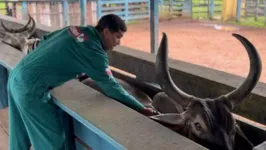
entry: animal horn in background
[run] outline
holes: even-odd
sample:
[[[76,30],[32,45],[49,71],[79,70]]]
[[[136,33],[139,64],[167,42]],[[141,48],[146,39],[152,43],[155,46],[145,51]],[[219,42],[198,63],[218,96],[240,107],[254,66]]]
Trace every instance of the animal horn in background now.
[[[4,30],[10,33],[18,33],[23,32],[29,29],[30,27],[29,26],[31,22],[32,20],[33,22],[33,18],[29,15],[31,14],[28,14],[29,18],[27,24],[24,26],[20,28],[16,29],[10,29],[4,25],[3,21],[1,19],[1,24]]]
[[[241,103],[244,99],[253,89],[256,85],[260,77],[262,68],[261,59],[256,49],[252,44],[252,43],[248,41],[245,37],[242,36],[237,34],[233,34],[233,36],[237,38],[244,46],[248,54],[250,62],[250,68],[248,76],[244,82],[238,88],[231,92],[225,95],[225,99],[226,97],[231,102],[233,107]]]
[[[194,97],[184,92],[177,87],[173,81],[169,72],[168,63],[168,41],[167,36],[164,32],[163,35],[158,51],[156,58],[156,62],[155,67],[157,80],[159,83],[163,91],[171,98],[183,106],[187,106],[188,102],[194,98]]]
[[[173,81],[170,75],[168,67],[168,48],[167,37],[165,33],[163,33],[163,35],[158,52],[156,59],[156,70],[157,80],[158,80],[161,87],[166,94],[174,100],[176,101],[183,106],[187,106],[187,105],[190,101],[195,99],[197,97],[195,97],[184,92],[177,87]],[[250,69],[249,74],[245,81],[244,80],[243,84],[233,91],[225,95],[221,95],[225,98],[230,101],[233,107],[237,105],[243,101],[246,96],[250,93],[257,83],[260,77],[262,68],[261,61],[260,57],[256,49],[246,38],[242,36],[237,34],[233,34],[233,36],[237,38],[244,46],[248,54],[250,62]]]
[[[31,35],[32,37],[32,35],[36,30],[36,23],[34,19],[32,17],[33,24],[31,28],[29,30],[25,31],[24,32],[28,33],[26,34],[29,39]]]

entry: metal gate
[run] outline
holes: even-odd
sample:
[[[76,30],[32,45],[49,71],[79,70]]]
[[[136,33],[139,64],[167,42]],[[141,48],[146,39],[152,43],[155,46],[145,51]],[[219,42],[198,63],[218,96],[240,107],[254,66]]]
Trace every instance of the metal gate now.
[[[191,4],[191,0],[160,0],[160,12],[161,16],[165,16],[170,18],[175,17],[183,16],[190,17],[191,15],[191,9],[192,11]]]
[[[200,19],[207,19],[205,18],[212,19],[220,19],[222,15],[222,8],[223,0],[192,0],[192,12],[193,12],[191,17],[193,18]]]
[[[198,19],[204,18],[204,19],[208,18],[209,19],[220,19],[221,17],[223,0],[160,0],[160,7],[161,13],[169,15],[169,17],[183,16],[184,17],[190,17]]]
[[[266,0],[244,0],[243,2],[242,0],[241,11],[242,9],[241,13],[241,17],[246,18],[250,18],[250,17],[255,19],[255,21],[261,20],[265,20],[265,24],[266,22],[265,18],[266,16]]]
[[[98,0],[97,3],[97,17],[98,19],[107,14],[112,13],[117,15],[127,22],[131,20],[146,19],[147,19],[151,16],[149,16],[150,11],[149,7],[150,3],[149,0],[114,0],[116,1],[110,0]]]

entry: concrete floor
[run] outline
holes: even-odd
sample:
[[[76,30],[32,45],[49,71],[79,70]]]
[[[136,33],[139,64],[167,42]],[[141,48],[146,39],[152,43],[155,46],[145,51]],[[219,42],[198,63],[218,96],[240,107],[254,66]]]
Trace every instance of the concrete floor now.
[[[8,150],[8,135],[9,137],[8,130],[8,108],[4,108],[6,109],[0,109],[0,150]],[[32,150],[33,150],[33,148],[29,149]]]
[[[0,109],[0,150],[8,150],[8,108],[4,108],[6,109]]]

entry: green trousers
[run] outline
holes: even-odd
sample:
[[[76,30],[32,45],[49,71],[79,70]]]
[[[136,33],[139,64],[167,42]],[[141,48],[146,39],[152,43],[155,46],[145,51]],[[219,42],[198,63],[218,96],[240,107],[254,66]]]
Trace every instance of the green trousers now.
[[[29,150],[31,145],[33,146],[34,150],[65,150],[67,145],[65,133],[63,129],[62,121],[60,118],[59,110],[52,101],[45,101],[40,93],[35,92],[39,90],[29,88],[12,78],[8,83],[8,88],[9,110],[9,150]]]

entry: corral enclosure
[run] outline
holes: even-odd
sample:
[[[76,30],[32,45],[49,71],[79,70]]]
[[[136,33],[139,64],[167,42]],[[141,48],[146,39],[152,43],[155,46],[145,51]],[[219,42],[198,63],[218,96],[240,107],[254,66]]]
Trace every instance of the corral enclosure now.
[[[169,39],[170,57],[215,69],[226,71],[227,68],[231,69],[229,73],[238,74],[234,71],[248,72],[248,59],[245,51],[242,45],[235,39],[231,35],[233,32],[241,34],[245,36],[258,48],[264,62],[263,48],[264,50],[266,49],[262,46],[265,35],[265,30],[263,29],[240,28],[232,26],[220,26],[221,22],[198,21],[187,19],[180,18],[169,21],[165,20],[160,22],[159,27],[159,40],[161,37],[161,32],[167,32]],[[141,23],[129,25],[129,30],[122,41],[122,45],[142,51],[149,52],[150,33],[149,32],[149,22],[142,21]],[[250,117],[255,120],[259,118],[261,122],[265,123],[265,116],[255,110],[252,112],[252,107],[257,105],[256,104],[246,107],[253,100],[250,100],[243,104],[240,113],[247,117],[251,114],[245,114],[246,110],[255,114],[260,114],[254,118]],[[194,86],[187,85],[189,92],[201,95],[212,95],[211,91],[206,90],[202,93],[198,93],[196,92],[203,88],[199,88],[205,86],[204,84],[200,85],[193,81],[186,82]],[[248,74],[241,74],[239,75],[244,77]],[[222,65],[226,65],[224,69]],[[177,78],[177,82],[181,79]],[[261,79],[265,76],[263,74]],[[258,40],[257,37],[261,37]],[[200,80],[199,78],[194,80]],[[220,91],[214,94],[214,95],[220,92]],[[256,110],[259,110],[258,106]],[[80,6],[77,5],[76,8]]]
[[[266,33],[265,29],[260,29],[231,26],[227,25],[221,21],[210,21],[192,20],[195,16],[220,17],[224,1],[220,0],[216,1],[210,0],[195,0],[191,1],[179,0],[160,0],[159,11],[167,14],[160,13],[159,33],[158,41],[161,37],[161,32],[166,32],[169,38],[170,57],[179,60],[230,73],[239,76],[246,77],[248,72],[249,67],[247,54],[242,46],[237,40],[232,37],[231,33],[238,33],[247,37],[255,46],[258,50],[262,58],[263,70],[260,80],[262,82],[266,82],[266,72],[264,68],[266,54],[265,53],[266,48],[264,42]],[[108,13],[115,12],[126,20],[131,21],[138,21],[133,24],[128,24],[129,29],[122,40],[121,45],[129,47],[141,51],[150,52],[150,23],[148,18],[150,13],[149,6],[149,1],[145,0],[135,0],[131,1],[121,0],[114,1],[110,0],[100,0],[96,1],[87,1],[87,10],[86,14],[87,18],[87,24],[95,24],[98,17]],[[21,13],[25,8],[35,19],[39,23],[57,28],[64,25],[67,20],[64,15],[68,15],[69,21],[67,24],[76,25],[80,24],[81,20],[80,13],[81,15],[79,0],[60,1],[56,2],[46,1],[28,1],[27,4],[18,2],[14,8],[14,2],[9,2],[12,7],[14,17],[21,18]],[[241,8],[245,7],[248,2],[257,4],[262,1],[243,1]],[[133,12],[137,14],[137,18],[132,17]],[[174,17],[177,12],[180,17]],[[67,6],[68,10],[67,13],[64,11]]]
[[[173,77],[174,81],[183,89],[188,93],[192,93],[201,97],[209,96],[212,97],[218,94],[224,93],[231,89],[236,87],[237,84],[241,83],[242,79],[236,76],[232,76],[232,75],[221,72],[214,71],[214,70],[182,62],[181,61],[171,60],[170,62],[171,70]],[[111,65],[122,69],[130,72],[137,75],[141,80],[155,82],[154,77],[153,69],[154,57],[153,55],[133,50],[129,48],[123,47],[118,47],[110,54]],[[247,99],[242,105],[241,107],[236,109],[237,112],[257,121],[261,122],[265,124],[265,110],[259,106],[265,106],[265,94],[261,92],[266,88],[265,84],[259,83],[254,91]],[[76,94],[70,94],[72,92],[65,92],[70,95],[66,95],[60,98],[63,100],[67,98],[67,101],[75,99],[76,97],[68,98]],[[13,55],[8,54],[3,56],[2,60],[6,60],[8,62],[12,65],[15,62],[4,56],[12,56]],[[256,130],[256,133],[258,133],[258,129],[252,127],[247,129],[247,133],[254,133],[253,130]],[[68,86],[68,90],[77,92],[69,84]],[[63,89],[57,96],[64,95]],[[258,136],[264,136],[261,134],[255,134]],[[81,103],[85,102],[83,98]],[[89,117],[93,114],[87,113],[85,114],[90,114]],[[39,32],[41,29],[39,28],[37,32]],[[255,105],[256,109],[252,109]],[[127,62],[126,64],[121,62]],[[108,129],[111,127],[108,125]],[[6,51],[8,53],[12,52]],[[45,29],[43,26],[42,29]],[[132,127],[136,127],[135,125]]]
[[[252,42],[259,52],[261,56],[263,67],[262,73],[260,81],[266,83],[266,45],[264,44],[266,39],[266,29],[264,28],[260,29],[236,26],[225,24],[221,22],[203,21],[199,20],[185,19],[178,18],[173,20],[161,20],[159,26],[159,40],[162,38],[162,32],[167,33],[169,41],[169,54],[171,58],[211,68],[244,77],[246,77],[249,69],[249,63],[248,56],[244,48],[239,41],[232,36],[232,33],[237,33],[243,35]],[[146,52],[150,52],[150,39],[149,22],[144,22],[140,24],[133,24],[128,26],[129,30],[125,35],[121,42],[122,45]]]
[[[248,58],[243,46],[235,39],[230,35],[233,33],[238,33],[248,38],[255,46],[258,50],[262,58],[263,69],[260,81],[266,83],[265,58],[266,57],[265,50],[266,48],[264,43],[266,31],[262,29],[239,27],[227,25],[221,21],[213,21],[193,20],[189,17],[185,16],[180,16],[175,18],[171,17],[168,21],[170,13],[168,0],[160,1],[160,11],[164,9],[168,13],[165,18],[164,14],[160,14],[159,33],[158,38],[159,42],[161,37],[161,32],[166,32],[169,39],[169,57],[179,60],[222,71],[245,78],[247,75],[249,67],[249,63]],[[135,18],[136,23],[132,24],[128,24],[128,31],[122,40],[121,45],[149,53],[150,51],[150,23],[148,19],[144,19],[139,20]],[[202,16],[201,14],[210,15],[211,6],[214,6],[215,17],[221,15],[219,8],[222,8],[222,1],[215,1],[215,3],[211,0],[193,0],[194,7],[192,16],[195,14]],[[63,9],[61,9],[66,3],[42,2],[29,2],[26,8],[31,10],[33,16],[44,17],[45,15],[39,12],[45,7],[45,4],[48,11],[52,5],[53,6],[54,16],[59,15],[55,13],[60,11],[60,16],[63,16]],[[70,22],[68,23],[75,25],[80,24],[81,18],[76,16],[80,16],[79,1],[68,1],[69,17]],[[126,0],[112,1],[102,0],[103,12],[115,6],[120,9],[124,9]],[[92,21],[90,17],[94,14],[100,14],[98,9],[96,1],[87,1],[87,19],[87,24],[93,24],[88,22],[88,21]],[[145,0],[138,0],[138,2],[134,1],[136,5],[129,3],[128,8],[131,8],[144,6],[146,7],[148,2]],[[187,1],[181,0],[181,2],[177,1],[171,1],[173,5],[189,6]],[[58,25],[62,25],[67,20],[62,17],[62,20],[56,23],[50,19],[51,23]],[[125,16],[126,11],[122,11],[120,15]],[[182,9],[182,15],[186,13],[185,9]],[[40,18],[37,22],[44,24]],[[53,15],[46,14],[48,17]],[[165,4],[163,8],[161,4]],[[23,10],[19,10],[17,14]],[[59,27],[57,26],[51,25],[54,27]],[[36,6],[40,8],[38,10]],[[140,11],[142,14],[144,11]],[[109,4],[113,2],[114,4]]]
[[[103,14],[114,13],[118,15],[128,22],[145,19],[145,20],[149,19],[151,11],[149,0],[59,0],[55,1],[49,0],[34,0],[14,1],[6,0],[0,2],[0,13],[9,15],[19,19],[22,18],[26,19],[28,11],[32,15],[37,22],[49,26],[58,27],[62,27],[69,24],[76,25],[80,24],[84,21],[81,18],[86,7],[86,11],[84,15],[87,24],[91,24],[94,25]],[[193,18],[222,20],[235,20],[239,21],[249,19],[247,20],[258,22],[264,21],[266,23],[265,19],[266,15],[266,8],[265,1],[261,0],[188,0],[158,0],[159,17],[169,19],[182,16],[182,17]],[[81,7],[80,3],[84,3],[85,7]]]

